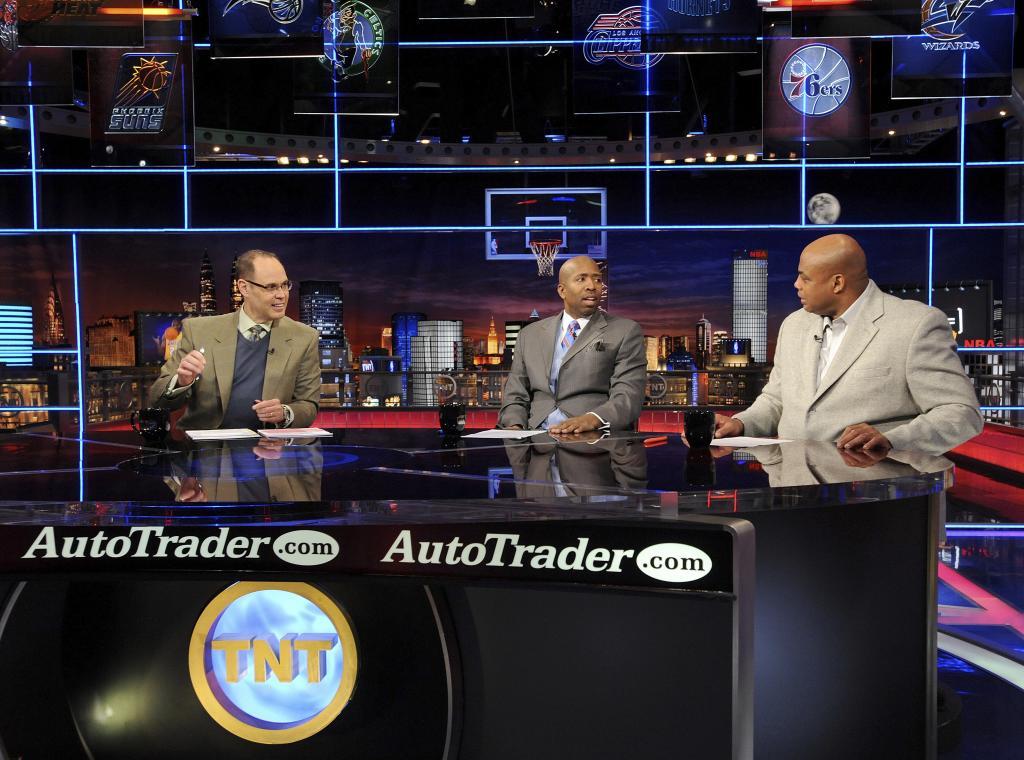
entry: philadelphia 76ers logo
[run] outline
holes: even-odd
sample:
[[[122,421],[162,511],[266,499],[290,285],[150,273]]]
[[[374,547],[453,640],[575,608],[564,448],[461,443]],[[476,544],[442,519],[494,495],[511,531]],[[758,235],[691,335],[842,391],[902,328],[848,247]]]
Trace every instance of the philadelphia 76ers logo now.
[[[847,99],[851,88],[851,75],[849,66],[838,50],[826,44],[812,43],[799,48],[790,55],[783,65],[780,83],[783,95],[787,103],[797,111],[808,116],[818,117],[828,115],[839,109]]]

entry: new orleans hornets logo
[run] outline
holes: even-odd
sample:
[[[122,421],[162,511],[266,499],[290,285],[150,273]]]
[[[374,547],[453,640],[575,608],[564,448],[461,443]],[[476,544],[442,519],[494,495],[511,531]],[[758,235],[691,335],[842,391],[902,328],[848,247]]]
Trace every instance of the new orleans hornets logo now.
[[[162,131],[166,108],[173,80],[177,54],[159,54],[132,53],[123,55],[115,82],[115,89],[106,134],[131,133],[158,133]]]
[[[660,18],[652,12],[645,12],[642,6],[632,6],[623,9],[617,13],[601,14],[596,17],[590,26],[583,44],[583,56],[589,64],[598,65],[607,60],[611,60],[623,67],[632,70],[642,70],[654,67],[665,55],[646,55],[641,52],[641,31],[645,28],[649,30],[660,30],[663,26]]]
[[[924,0],[922,4],[922,33],[934,39],[942,41],[949,41],[959,39],[965,33],[962,28],[975,12],[994,0],[958,0],[954,2],[945,2],[945,0]]]
[[[274,20],[281,24],[289,24],[295,21],[301,14],[303,7],[303,0],[229,0],[225,7],[222,15],[226,16],[231,11],[240,6],[255,5],[265,8]]]
[[[792,53],[783,64],[780,84],[784,98],[789,105],[802,114],[815,117],[828,115],[839,109],[847,99],[851,86],[851,74],[847,62],[835,48],[825,44],[813,43],[801,47]]]
[[[368,77],[369,69],[382,57],[384,41],[384,27],[382,21],[374,9],[359,0],[350,0],[325,19],[323,30],[324,36],[324,54],[319,60],[324,67],[331,71],[333,79],[337,82],[356,76]]]

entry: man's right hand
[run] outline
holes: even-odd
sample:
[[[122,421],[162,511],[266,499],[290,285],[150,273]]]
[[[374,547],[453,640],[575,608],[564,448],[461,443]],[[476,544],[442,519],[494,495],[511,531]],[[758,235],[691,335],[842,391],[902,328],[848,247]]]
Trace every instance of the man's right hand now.
[[[189,385],[204,371],[206,362],[204,355],[197,350],[193,350],[182,359],[177,370],[177,387],[184,387]]]
[[[744,431],[744,426],[743,422],[735,418],[719,414],[715,414],[715,425],[716,427],[714,437],[717,438],[730,437],[742,435]]]

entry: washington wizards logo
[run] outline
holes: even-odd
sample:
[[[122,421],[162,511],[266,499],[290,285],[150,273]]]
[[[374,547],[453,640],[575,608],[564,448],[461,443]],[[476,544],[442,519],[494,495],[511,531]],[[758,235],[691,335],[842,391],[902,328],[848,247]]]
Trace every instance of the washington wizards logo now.
[[[829,115],[839,109],[847,99],[851,88],[851,73],[845,58],[834,48],[826,44],[814,43],[799,48],[788,57],[783,65],[780,84],[784,98],[789,105],[804,115],[816,117]]]
[[[641,32],[662,28],[662,21],[654,12],[647,11],[641,6],[630,6],[616,13],[598,15],[591,24],[583,44],[583,56],[589,64],[598,65],[608,59],[625,68],[633,70],[642,70],[652,67],[662,59],[664,55],[646,55],[641,52]]]
[[[106,130],[106,134],[129,133],[157,133],[162,131],[166,108],[171,90],[177,57],[177,53],[165,54],[128,53],[122,56],[116,79],[112,106]]]
[[[338,82],[356,76],[368,78],[369,69],[382,57],[384,42],[384,25],[376,11],[368,5],[357,0],[353,0],[343,5],[325,20],[323,29],[324,39],[324,55],[319,58],[322,65],[331,71],[333,79]]]
[[[949,41],[961,38],[965,32],[962,28],[975,12],[994,0],[958,0],[954,2],[944,2],[944,0],[924,0],[922,6],[922,33],[937,40]]]
[[[303,0],[229,0],[225,7],[222,15],[226,16],[231,11],[240,6],[255,5],[265,8],[274,20],[281,24],[292,24],[300,15],[303,8]]]

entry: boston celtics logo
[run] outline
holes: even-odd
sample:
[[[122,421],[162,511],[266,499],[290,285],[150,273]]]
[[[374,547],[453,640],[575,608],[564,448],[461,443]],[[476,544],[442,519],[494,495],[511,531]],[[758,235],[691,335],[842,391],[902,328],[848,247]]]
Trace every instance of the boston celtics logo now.
[[[324,55],[320,59],[321,63],[332,72],[335,81],[361,76],[367,77],[369,70],[382,56],[384,41],[384,25],[376,11],[368,5],[358,0],[350,0],[329,16],[324,23]]]

